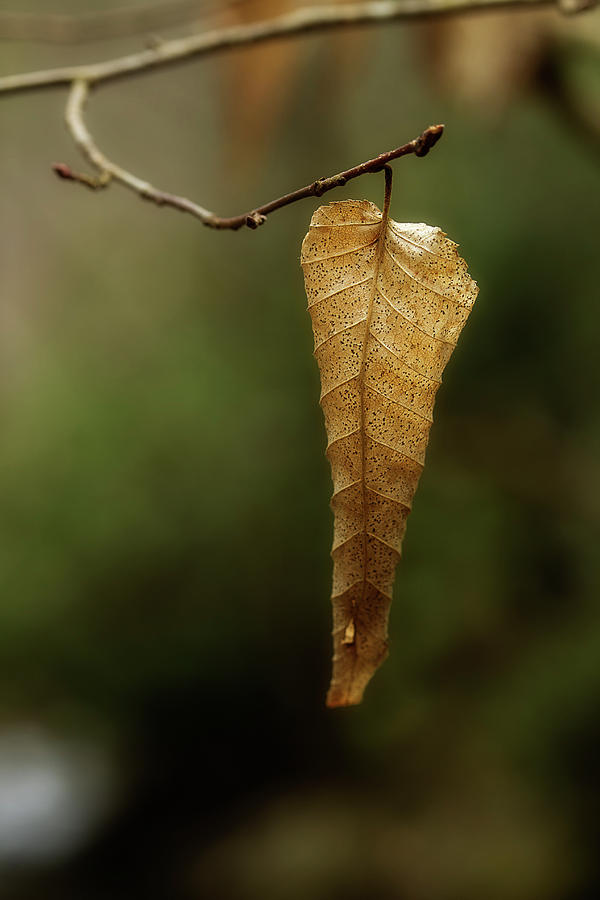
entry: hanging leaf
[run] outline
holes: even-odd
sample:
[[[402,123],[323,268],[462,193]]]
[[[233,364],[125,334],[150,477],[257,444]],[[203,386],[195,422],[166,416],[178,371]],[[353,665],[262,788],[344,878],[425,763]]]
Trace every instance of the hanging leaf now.
[[[314,213],[301,255],[322,388],[321,399],[328,439],[327,455],[332,468],[334,525],[333,556],[333,675],[326,703],[332,707],[360,703],[368,681],[387,655],[387,626],[395,573],[407,519],[423,467],[435,397],[443,371],[479,291],[454,245],[440,229],[421,224],[397,224],[369,201],[342,201],[321,207]]]

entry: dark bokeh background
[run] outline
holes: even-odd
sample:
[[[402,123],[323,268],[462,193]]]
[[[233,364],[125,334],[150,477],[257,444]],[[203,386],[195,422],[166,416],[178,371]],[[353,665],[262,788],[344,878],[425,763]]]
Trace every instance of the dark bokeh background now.
[[[406,27],[394,24],[360,34],[303,38],[267,54],[224,55],[103,87],[93,97],[87,120],[106,154],[167,190],[184,193],[223,214],[235,213],[410,139],[432,122],[446,122],[446,135],[429,157],[395,163],[394,219],[438,224],[460,244],[481,293],[439,394],[427,465],[410,519],[391,620],[392,652],[358,709],[327,711],[322,704],[329,674],[330,483],[298,250],[315,205],[309,200],[278,212],[258,232],[214,233],[184,215],[152,207],[116,185],[99,195],[52,178],[50,162],[80,163],[61,122],[65,90],[0,98],[1,245],[0,636],[0,895],[11,900],[304,900],[538,900],[590,900],[600,895],[597,842],[600,663],[599,557],[600,498],[598,148],[585,121],[599,87],[598,12],[562,22],[557,14],[511,15]],[[8,42],[2,45],[2,73],[118,55],[143,45],[142,37],[72,47]],[[382,197],[382,176],[368,176],[329,197]],[[254,1],[247,18],[274,13],[275,6]]]

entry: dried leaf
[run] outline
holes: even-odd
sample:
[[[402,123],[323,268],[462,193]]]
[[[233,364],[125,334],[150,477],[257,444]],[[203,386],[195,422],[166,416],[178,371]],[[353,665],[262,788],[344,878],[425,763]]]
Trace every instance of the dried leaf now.
[[[317,209],[303,243],[301,256],[322,384],[321,402],[328,436],[327,455],[331,465],[334,488],[332,506],[335,515],[333,549],[333,674],[326,704],[333,707],[359,703],[369,679],[387,655],[387,625],[395,572],[408,516],[423,467],[435,397],[443,371],[479,291],[454,245],[440,229],[421,224],[398,224],[368,201],[341,201]]]

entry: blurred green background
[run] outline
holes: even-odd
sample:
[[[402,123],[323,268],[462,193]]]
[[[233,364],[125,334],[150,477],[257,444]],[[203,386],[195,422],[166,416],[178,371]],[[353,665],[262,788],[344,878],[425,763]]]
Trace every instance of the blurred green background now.
[[[11,900],[301,900],[538,900],[591,900],[600,896],[597,828],[600,734],[600,436],[598,148],[588,114],[600,87],[599,12],[563,21],[554,13],[512,14],[300,38],[277,49],[225,54],[99,88],[89,106],[88,123],[104,152],[139,175],[225,215],[240,212],[411,139],[431,123],[446,122],[446,135],[429,157],[396,162],[392,217],[440,225],[460,246],[481,293],[439,393],[426,467],[411,515],[392,608],[390,658],[371,683],[361,708],[324,710],[330,651],[330,482],[299,252],[315,203],[308,200],[275,213],[258,232],[214,233],[186,215],[153,207],[116,185],[98,195],[52,177],[52,161],[83,167],[62,123],[64,89],[0,98],[1,245],[0,638],[0,895]],[[2,46],[1,74],[120,55],[144,45],[142,35],[77,46],[7,41]],[[382,176],[367,176],[328,196],[382,199]],[[250,0],[228,12],[234,21],[275,14],[274,4]]]

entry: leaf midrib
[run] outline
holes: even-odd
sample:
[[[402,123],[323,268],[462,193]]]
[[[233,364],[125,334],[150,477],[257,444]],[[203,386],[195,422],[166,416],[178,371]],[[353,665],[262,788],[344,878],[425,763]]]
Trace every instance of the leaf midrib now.
[[[352,644],[356,639],[356,608],[364,603],[367,583],[367,566],[368,544],[367,511],[366,458],[366,431],[365,418],[366,386],[365,375],[368,344],[371,333],[371,326],[380,268],[384,250],[389,211],[386,204],[382,217],[375,258],[371,289],[365,322],[365,327],[360,366],[357,380],[360,400],[359,407],[359,430],[361,450],[360,455],[360,473],[362,504],[362,540],[363,544],[362,563],[362,579],[360,597],[354,604],[352,618],[348,624],[346,633],[352,632]]]

